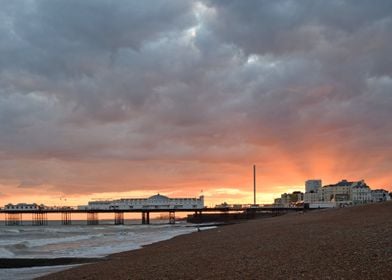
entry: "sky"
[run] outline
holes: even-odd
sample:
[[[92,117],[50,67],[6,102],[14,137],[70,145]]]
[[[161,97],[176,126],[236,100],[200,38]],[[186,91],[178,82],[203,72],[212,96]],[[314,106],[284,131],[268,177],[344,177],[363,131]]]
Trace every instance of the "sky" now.
[[[257,202],[267,203],[284,192],[304,189],[304,181],[308,179],[322,179],[324,184],[334,183],[342,179],[366,181],[371,188],[382,188],[392,191],[392,0],[305,0],[301,1],[217,0],[186,1],[182,0],[146,0],[142,1],[108,0],[0,0],[0,206],[10,202],[32,202],[77,205],[92,199],[131,197],[145,197],[159,192],[174,197],[196,197],[204,193],[207,206],[222,202],[253,203],[253,164],[257,164]]]

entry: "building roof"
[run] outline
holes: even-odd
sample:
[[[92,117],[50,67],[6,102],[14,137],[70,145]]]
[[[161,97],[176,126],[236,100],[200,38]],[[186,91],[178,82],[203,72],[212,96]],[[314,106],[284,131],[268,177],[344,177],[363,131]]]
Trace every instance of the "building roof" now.
[[[344,179],[344,180],[341,181],[335,184],[332,184],[324,186],[325,187],[329,187],[344,186],[350,186],[355,182],[351,182]]]
[[[154,195],[148,198],[150,200],[169,200],[169,198],[167,196],[161,195],[159,193],[156,195]]]
[[[368,187],[364,181],[365,180],[357,181],[348,181],[344,179],[343,180],[335,184],[332,184],[324,186],[323,188],[334,187],[358,187],[356,188],[362,187],[366,188]]]

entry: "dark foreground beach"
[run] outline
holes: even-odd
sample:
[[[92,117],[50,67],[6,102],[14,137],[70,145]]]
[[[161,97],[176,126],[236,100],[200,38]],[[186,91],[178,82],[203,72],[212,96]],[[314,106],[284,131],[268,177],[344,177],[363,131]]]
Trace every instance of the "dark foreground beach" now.
[[[322,210],[303,213],[295,213],[273,218],[261,219],[176,237],[170,240],[146,246],[142,249],[111,255],[106,259],[97,263],[83,265],[71,269],[46,276],[38,279],[392,279],[392,202],[388,202],[340,209]]]
[[[81,264],[101,261],[104,259],[98,258],[42,258],[0,258],[0,269],[9,268],[20,268],[31,267],[48,266],[71,265]]]

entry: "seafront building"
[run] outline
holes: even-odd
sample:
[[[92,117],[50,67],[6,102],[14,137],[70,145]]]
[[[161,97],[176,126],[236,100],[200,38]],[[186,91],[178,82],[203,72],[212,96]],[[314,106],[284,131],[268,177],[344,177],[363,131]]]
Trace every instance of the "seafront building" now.
[[[308,182],[313,180],[309,180],[305,182],[305,187],[307,190],[304,195],[304,204],[310,206],[310,208],[315,207],[336,207],[350,205],[364,204],[374,202],[385,201],[390,199],[388,191],[379,189],[380,190],[371,190],[364,180],[356,181],[348,181],[344,179],[335,184],[326,185],[322,187],[312,188],[310,189],[306,188]]]
[[[389,191],[387,191],[383,189],[378,189],[374,190],[371,190],[371,194],[373,202],[380,202],[388,200],[390,200],[390,196],[388,192]]]
[[[281,194],[281,197],[276,199],[275,198],[274,204],[275,206],[284,208],[294,206],[299,203],[303,202],[304,198],[304,193],[299,191],[296,191],[292,193],[287,193]]]
[[[351,202],[355,204],[362,204],[366,203],[371,202],[372,198],[371,197],[371,191],[370,189],[363,180],[356,182],[350,182],[346,180],[343,180],[335,184],[327,185],[318,190],[319,196],[319,201],[344,202]]]
[[[204,196],[200,196],[199,198],[170,198],[163,195],[158,194],[152,196],[148,198],[123,198],[116,200],[92,201],[88,202],[88,205],[78,206],[78,210],[109,210],[116,209],[121,210],[134,209],[138,210],[161,209],[204,209]]]
[[[315,192],[322,187],[322,180],[318,179],[313,179],[311,180],[307,180],[305,183],[305,193],[313,193]]]
[[[294,207],[300,205],[311,208],[324,208],[337,207],[362,204],[385,201],[391,199],[388,191],[381,189],[371,190],[364,180],[356,181],[348,181],[344,179],[337,183],[322,186],[322,181],[319,179],[312,179],[305,182],[305,193],[295,192],[287,194],[287,193],[282,194],[280,198],[275,199],[274,204],[277,207]]]

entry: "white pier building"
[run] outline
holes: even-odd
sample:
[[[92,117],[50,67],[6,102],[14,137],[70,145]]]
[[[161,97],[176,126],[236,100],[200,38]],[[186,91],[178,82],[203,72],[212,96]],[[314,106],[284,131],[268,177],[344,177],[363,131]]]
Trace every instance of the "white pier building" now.
[[[199,198],[170,198],[166,196],[158,194],[154,195],[148,198],[123,198],[116,200],[92,201],[88,202],[88,205],[84,206],[78,206],[78,210],[126,210],[130,209],[141,210],[151,210],[155,209],[159,210],[192,209],[204,209],[204,196],[200,196]]]
[[[39,205],[35,203],[27,204],[29,203],[24,203],[12,204],[10,203],[4,206],[4,210],[11,211],[24,211],[41,210],[45,208],[45,207],[43,204]]]

